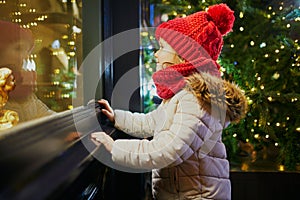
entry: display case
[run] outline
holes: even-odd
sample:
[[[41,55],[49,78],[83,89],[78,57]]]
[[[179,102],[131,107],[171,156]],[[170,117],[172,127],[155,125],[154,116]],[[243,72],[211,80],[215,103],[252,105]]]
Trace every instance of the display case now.
[[[82,62],[82,0],[68,0],[54,1],[48,0],[44,1],[28,0],[13,0],[9,1],[0,1],[1,41],[6,41],[1,43],[0,60],[0,67],[4,66],[12,68],[16,83],[15,91],[11,92],[8,102],[5,108],[15,109],[19,114],[20,122],[27,121],[47,115],[50,113],[43,113],[39,110],[34,113],[33,110],[38,108],[32,108],[30,113],[23,107],[30,106],[29,101],[36,101],[37,99],[53,112],[59,112],[72,109],[73,107],[72,99],[77,98],[80,92],[76,91],[79,84],[77,77],[78,75],[78,70]],[[5,54],[14,43],[20,46],[18,50],[6,54],[11,57],[9,60]],[[30,49],[21,49],[23,45],[30,45]],[[20,29],[16,28],[18,25]]]

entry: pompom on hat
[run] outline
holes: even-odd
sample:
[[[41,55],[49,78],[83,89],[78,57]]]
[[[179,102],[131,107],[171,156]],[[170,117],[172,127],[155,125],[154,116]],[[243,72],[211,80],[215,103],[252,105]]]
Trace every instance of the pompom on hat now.
[[[199,55],[197,51],[195,51],[195,45],[199,45],[206,50],[208,54],[213,60],[217,60],[221,51],[223,44],[223,39],[222,37],[232,30],[233,24],[235,19],[233,11],[225,4],[218,4],[209,7],[207,11],[200,11],[183,18],[176,18],[163,23],[158,26],[155,33],[157,39],[161,38],[171,45],[176,52],[183,58],[189,62],[195,60]]]

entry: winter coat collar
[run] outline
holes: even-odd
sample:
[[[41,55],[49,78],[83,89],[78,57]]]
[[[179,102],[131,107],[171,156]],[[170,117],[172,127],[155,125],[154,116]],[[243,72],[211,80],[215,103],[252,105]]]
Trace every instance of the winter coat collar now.
[[[247,101],[245,96],[241,89],[236,85],[217,77],[211,75],[207,73],[196,73],[186,77],[186,83],[185,89],[193,93],[196,97],[200,105],[210,114],[212,110],[212,106],[216,106],[220,109],[226,109],[226,120],[235,123],[239,122],[245,115],[247,111]]]

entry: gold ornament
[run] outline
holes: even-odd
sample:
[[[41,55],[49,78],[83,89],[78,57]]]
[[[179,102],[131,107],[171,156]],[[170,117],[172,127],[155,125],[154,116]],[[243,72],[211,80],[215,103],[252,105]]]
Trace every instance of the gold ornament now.
[[[3,67],[1,68],[0,69],[0,130],[4,130],[12,127],[16,125],[19,121],[19,117],[16,111],[6,110],[4,108],[7,102],[9,97],[8,95],[15,87],[15,81],[12,72],[9,68]]]

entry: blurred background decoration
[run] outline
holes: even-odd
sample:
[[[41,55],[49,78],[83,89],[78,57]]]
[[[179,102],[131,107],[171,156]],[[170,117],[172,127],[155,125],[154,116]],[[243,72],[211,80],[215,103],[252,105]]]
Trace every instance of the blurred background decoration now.
[[[147,27],[155,27],[165,21],[178,17],[183,17],[196,11],[204,10],[210,5],[218,3],[225,3],[234,10],[236,19],[233,31],[224,38],[224,45],[222,53],[218,61],[222,67],[223,78],[236,83],[244,90],[248,98],[249,110],[246,118],[238,124],[232,124],[223,132],[223,140],[226,146],[232,170],[255,171],[300,171],[300,91],[299,87],[300,67],[300,1],[290,0],[283,1],[273,0],[269,1],[245,0],[219,1],[209,0],[150,0],[143,2],[142,7],[141,28],[142,54],[143,58],[141,64],[144,76],[142,78],[142,92],[144,96],[144,102],[145,112],[149,112],[156,106],[155,102],[157,98],[151,78],[152,74],[155,70],[154,53],[158,46],[155,40],[153,32],[148,31]]]

